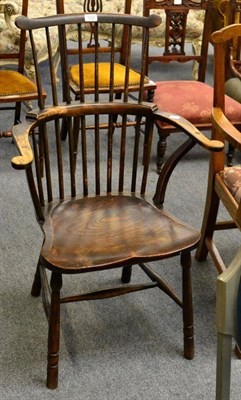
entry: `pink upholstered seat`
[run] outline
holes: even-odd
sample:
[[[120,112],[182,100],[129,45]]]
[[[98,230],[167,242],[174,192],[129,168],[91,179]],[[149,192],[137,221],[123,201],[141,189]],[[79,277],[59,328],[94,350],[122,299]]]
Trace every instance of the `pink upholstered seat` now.
[[[211,114],[213,103],[213,88],[207,84],[202,82],[190,80],[182,80],[178,81],[162,81],[156,83],[157,87],[155,91],[154,101],[162,111],[170,112],[174,114],[179,114],[197,126],[211,124]],[[229,96],[225,96],[225,114],[230,121],[235,124],[241,120],[241,104],[234,100]],[[160,125],[159,126],[164,128],[164,124]]]
[[[187,80],[176,80],[174,81],[162,81],[156,82],[156,89],[154,95],[154,101],[160,110],[179,115],[185,118],[199,129],[202,130],[212,130],[212,124],[213,91],[213,87],[201,81]],[[164,123],[157,123],[159,138],[157,150],[157,170],[160,171],[164,162],[164,158],[167,144],[166,140],[170,133],[176,129]],[[225,114],[231,123],[239,129],[241,126],[241,103],[226,95],[225,98]],[[233,155],[228,153],[228,160],[231,164],[232,156]]]

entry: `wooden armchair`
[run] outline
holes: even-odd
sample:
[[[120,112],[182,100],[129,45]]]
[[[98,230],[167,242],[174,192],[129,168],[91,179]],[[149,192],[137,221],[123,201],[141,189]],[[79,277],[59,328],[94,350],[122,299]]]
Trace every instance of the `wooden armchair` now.
[[[25,170],[34,207],[44,238],[32,290],[32,296],[39,296],[41,291],[45,310],[49,324],[47,386],[52,389],[57,388],[60,327],[60,304],[78,301],[104,299],[151,288],[160,288],[183,309],[184,337],[184,357],[189,359],[194,357],[192,297],[190,267],[191,263],[190,252],[199,242],[199,231],[162,210],[161,201],[162,186],[166,186],[171,168],[163,179],[157,177],[153,186],[149,169],[154,122],[159,121],[171,122],[187,134],[188,138],[173,158],[172,166],[197,143],[213,151],[221,151],[223,143],[209,140],[183,118],[160,112],[154,104],[142,101],[144,83],[148,30],[155,27],[160,21],[157,16],[143,17],[107,14],[94,15],[93,27],[95,32],[103,22],[114,32],[119,26],[126,26],[130,38],[133,25],[143,30],[142,63],[139,84],[139,102],[128,98],[129,80],[129,68],[126,64],[124,84],[124,98],[120,100],[113,98],[113,69],[114,57],[111,58],[109,93],[105,100],[98,92],[98,59],[99,45],[95,43],[96,97],[91,100],[81,99],[62,104],[62,95],[58,91],[53,67],[49,31],[54,25],[62,33],[60,46],[62,71],[67,78],[69,72],[65,31],[65,26],[76,25],[79,33],[86,22],[86,14],[56,16],[38,19],[19,18],[16,23],[21,29],[28,30],[34,47],[34,29],[45,27],[49,52],[49,69],[39,69],[37,54],[33,50],[39,93],[39,108],[29,113],[25,122],[13,128],[13,136],[20,154],[12,159],[13,168]],[[78,274],[96,274],[104,270],[108,272],[122,268],[122,284],[112,287],[99,286],[93,290],[72,296],[63,296],[61,290],[65,275],[73,275],[76,283]],[[181,298],[149,263],[156,261],[181,256],[183,290]],[[40,83],[40,72],[46,75],[49,70],[52,89],[47,98],[49,103],[52,94],[52,104],[45,105]],[[130,284],[131,272],[138,265],[150,279],[149,281]],[[61,122],[64,117],[68,121],[68,141],[61,141]],[[39,131],[38,140],[42,143],[45,174],[41,173],[42,164],[35,132],[37,126]],[[143,166],[141,146],[144,139],[146,144],[146,158]],[[127,60],[131,59],[131,40],[127,40]],[[101,131],[100,126],[103,117],[107,117],[106,129]],[[83,71],[83,59],[80,50],[79,71]],[[145,132],[144,138],[140,132],[143,119]],[[120,133],[113,135],[113,130],[120,126]],[[63,84],[68,88],[68,78],[62,80]],[[129,123],[129,116],[135,119],[135,124]],[[51,275],[49,287],[46,271]],[[82,49],[80,34],[79,48]]]
[[[236,165],[225,168],[225,157],[224,151],[220,153],[210,157],[209,174],[206,203],[202,227],[201,240],[197,249],[196,258],[200,261],[204,260],[209,252],[213,259],[219,273],[224,272],[226,267],[214,242],[214,232],[218,230],[236,228],[241,230],[241,165]],[[241,150],[241,134],[230,121],[226,114],[226,105],[224,92],[226,61],[226,54],[232,44],[236,42],[241,36],[241,25],[237,24],[228,26],[212,34],[212,40],[214,47],[214,103],[212,113],[213,126],[212,139],[226,141],[232,145],[235,149]],[[220,201],[225,207],[230,215],[231,221],[218,221],[217,218]],[[241,116],[240,103],[239,106],[239,112]]]

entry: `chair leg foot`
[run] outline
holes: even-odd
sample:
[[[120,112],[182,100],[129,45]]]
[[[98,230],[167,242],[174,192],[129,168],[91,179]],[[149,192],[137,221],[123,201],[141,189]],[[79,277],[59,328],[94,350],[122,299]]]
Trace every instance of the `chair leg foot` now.
[[[50,315],[49,324],[48,347],[48,354],[47,377],[47,382],[46,384],[48,388],[53,389],[57,388],[58,384],[58,371],[59,351],[60,329],[60,290],[62,286],[62,275],[52,272],[50,285],[52,290],[51,298]]]
[[[156,162],[157,172],[160,173],[163,165],[164,163],[164,158],[166,150],[167,144],[166,140],[166,136],[159,133],[159,139],[157,145],[157,158]]]
[[[47,374],[47,378],[46,385],[48,388],[53,390],[57,388],[58,386],[58,367],[53,367],[52,369],[49,365],[48,367]]]
[[[193,359],[194,355],[194,339],[193,316],[192,294],[191,275],[191,257],[190,252],[186,253],[181,253],[181,263],[183,270],[183,277],[182,279],[183,285],[182,289],[183,293],[183,320],[184,328],[183,326],[184,338],[184,357],[187,359]]]
[[[132,267],[133,266],[126,266],[128,267],[123,267],[122,271],[122,275],[121,279],[122,283],[129,283],[131,279]]]

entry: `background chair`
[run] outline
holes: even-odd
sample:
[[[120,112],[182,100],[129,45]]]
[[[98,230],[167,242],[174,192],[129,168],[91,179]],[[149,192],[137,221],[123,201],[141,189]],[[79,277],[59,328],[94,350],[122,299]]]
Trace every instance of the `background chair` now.
[[[219,273],[223,273],[226,269],[226,265],[221,255],[221,249],[217,248],[214,235],[216,231],[235,228],[241,230],[241,165],[235,165],[231,167],[225,167],[224,151],[216,157],[210,157],[208,185],[207,190],[207,195],[203,220],[201,234],[201,239],[198,246],[196,254],[196,258],[199,262],[205,260],[209,252]],[[226,71],[229,67],[226,61],[232,47],[235,45],[241,36],[241,24],[230,25],[223,29],[212,34],[212,42],[214,45],[214,104],[212,112],[213,124],[212,139],[227,141],[235,149],[240,151],[241,147],[240,133],[229,120],[226,115],[225,81]],[[217,289],[221,291],[222,300],[219,298],[218,313],[220,319],[218,327],[218,359],[217,382],[217,399],[229,399],[230,373],[230,362],[229,358],[230,346],[230,337],[225,335],[234,334],[233,325],[233,313],[230,312],[230,320],[227,319],[226,312],[231,311],[234,304],[234,298],[232,297],[229,304],[228,297],[224,297],[223,289]],[[226,209],[230,217],[229,221],[221,219],[218,215],[219,206],[220,202]],[[229,284],[232,288],[233,279],[230,275],[230,284],[229,281],[229,273],[223,275],[225,281],[227,277],[227,296],[229,296]],[[231,264],[231,272],[233,267],[237,269],[239,260],[238,261],[237,256]],[[236,347],[236,354],[240,359],[240,351]],[[218,287],[223,285],[221,277]],[[221,311],[220,305],[222,301],[223,317]],[[225,299],[228,301],[225,306]],[[220,357],[224,357],[222,362]]]
[[[70,60],[71,65],[69,77],[69,82],[70,92],[66,91],[63,96],[67,101],[72,93],[76,99],[81,98],[83,102],[83,97],[87,94],[91,94],[96,96],[97,91],[94,82],[94,53],[96,40],[99,47],[99,58],[98,67],[99,71],[98,92],[102,94],[108,93],[109,87],[110,65],[110,58],[113,57],[115,58],[113,78],[114,79],[112,96],[114,95],[120,98],[124,91],[124,81],[126,64],[127,60],[126,55],[126,45],[129,40],[127,30],[125,26],[120,30],[115,32],[115,37],[111,37],[108,27],[103,25],[95,33],[93,23],[86,18],[86,22],[82,33],[85,37],[85,42],[82,54],[84,58],[83,65],[83,76],[80,82],[79,66],[74,57],[78,54],[78,49],[74,46],[68,47],[68,56],[73,60]],[[139,88],[139,83],[140,77],[138,65],[134,70],[133,65],[129,64],[129,87],[128,92],[137,92]],[[83,6],[83,11],[87,14],[94,15],[105,11],[101,0],[97,0],[91,1],[85,0]],[[153,99],[154,90],[156,87],[155,83],[146,76],[144,80],[144,87],[148,94],[149,102]],[[64,0],[56,0],[57,14],[64,14],[65,11]],[[131,10],[132,0],[124,0],[124,14],[130,14]],[[67,129],[63,127],[62,138],[66,137]],[[108,40],[103,39],[108,31]],[[138,27],[133,27],[133,31],[138,30]],[[114,43],[114,47],[109,44]],[[78,41],[78,34],[76,40]]]
[[[156,87],[154,97],[154,101],[161,110],[175,114],[179,114],[188,120],[200,130],[210,130],[212,125],[211,118],[211,113],[213,97],[213,88],[209,85],[205,83],[205,77],[209,42],[210,38],[212,22],[212,1],[208,0],[193,1],[183,0],[180,5],[176,5],[174,0],[172,4],[167,5],[165,1],[153,1],[145,2],[145,15],[149,15],[151,9],[163,8],[166,13],[166,42],[163,54],[151,55],[148,56],[149,63],[157,62],[166,64],[174,62],[181,67],[184,63],[188,67],[187,63],[191,63],[195,62],[197,66],[197,81],[191,78],[192,68],[190,68],[190,78],[187,80],[182,79],[178,81],[178,67],[174,81],[161,81],[161,63],[160,66],[160,81],[156,81]],[[188,16],[191,11],[204,15],[204,19],[202,37],[197,37],[197,45],[194,54],[186,42],[187,28],[187,20]],[[167,143],[167,137],[173,132],[178,132],[175,128],[169,125],[158,122],[157,125],[159,139],[157,147],[157,170],[159,173],[164,162]],[[236,103],[231,99],[227,99],[226,106],[226,112],[232,122],[238,127],[241,122],[239,111],[236,112]]]
[[[229,48],[226,59],[227,65],[225,79],[225,93],[232,98],[241,103],[241,70],[240,47],[240,41],[238,40],[233,46]],[[222,0],[219,4],[220,13],[222,13],[224,21],[224,27],[232,24],[241,22],[241,5],[240,1],[234,0],[226,1],[228,0]],[[232,162],[234,154],[234,150],[230,142],[228,146],[227,159],[227,165],[232,167]]]
[[[34,82],[24,75],[24,60],[25,50],[26,32],[22,31],[20,35],[18,51],[12,53],[11,47],[7,54],[0,51],[0,60],[8,60],[11,64],[15,59],[17,62],[17,71],[12,69],[0,69],[0,110],[15,110],[14,121],[14,125],[20,122],[21,107],[21,103],[30,101],[38,98],[37,88]],[[28,0],[22,0],[22,15],[27,15],[28,5]],[[6,137],[11,136],[11,131],[0,132],[0,137]],[[9,7],[9,4],[5,3],[5,8]],[[15,105],[8,105],[11,103],[15,103]]]
[[[218,276],[217,281],[217,351],[217,364],[216,387],[216,400],[230,400],[231,369],[232,339],[234,338],[240,352],[241,346],[241,295],[241,286],[240,282],[241,272],[241,247],[240,247],[235,257],[225,272]]]
[[[60,32],[65,32],[65,26],[76,25],[80,33],[85,22],[85,14],[56,16],[32,20],[22,17],[17,20],[18,27],[29,30],[34,49],[34,30],[45,26],[49,52],[49,68],[52,87],[53,103],[45,106],[42,90],[39,84],[39,109],[29,112],[25,122],[14,127],[13,133],[20,155],[11,159],[15,169],[25,169],[30,191],[38,221],[44,234],[44,242],[41,251],[32,290],[32,296],[38,296],[42,290],[45,310],[49,323],[47,387],[54,389],[58,385],[58,362],[60,323],[60,305],[67,302],[109,298],[145,289],[158,287],[170,296],[183,310],[184,336],[184,355],[188,360],[194,356],[192,298],[190,268],[190,251],[198,244],[199,232],[194,228],[179,221],[161,208],[160,199],[162,182],[158,179],[153,191],[150,190],[149,169],[154,120],[159,119],[174,123],[190,136],[173,159],[174,164],[197,143],[213,151],[222,150],[222,143],[210,141],[185,120],[159,112],[154,104],[128,99],[129,82],[128,62],[125,69],[124,100],[113,99],[113,68],[114,58],[111,58],[109,98],[98,100],[98,85],[95,99],[90,101],[72,101],[62,104],[62,95],[57,91],[48,30],[57,25]],[[93,24],[95,32],[103,22],[114,32],[121,25],[128,27],[127,60],[131,60],[131,32],[133,26],[139,26],[144,32],[141,56],[142,64],[139,85],[140,100],[144,89],[145,65],[148,35],[148,30],[155,27],[160,21],[157,16],[142,17],[99,14]],[[106,271],[108,282],[108,271],[122,267],[122,284],[107,288],[99,283],[93,290],[73,296],[62,296],[61,289],[64,275],[74,275],[74,280],[77,284],[77,274]],[[166,281],[147,263],[176,256],[181,256],[183,290],[181,299]],[[132,267],[138,264],[151,280],[147,283],[139,281],[129,285]],[[42,177],[40,160],[35,134],[36,126],[43,143],[45,173]],[[62,70],[68,77],[67,45],[62,42],[60,46]],[[63,117],[68,123],[68,141],[61,141],[60,123]],[[146,142],[146,161],[144,167],[139,150],[142,139]],[[81,34],[79,44],[79,72],[83,72]],[[98,58],[99,46],[95,43],[95,53],[96,79],[98,83]],[[108,116],[107,130],[100,130],[100,122],[103,116]],[[37,82],[41,82],[38,60],[34,51]],[[145,136],[140,134],[141,122],[145,118]],[[136,121],[134,127],[127,122],[130,114]],[[113,135],[113,128],[121,127],[120,135]],[[116,124],[116,115],[121,115],[121,124]],[[82,128],[78,143],[79,120]],[[68,78],[60,81],[68,86]],[[51,274],[49,287],[47,270]],[[92,120],[92,130],[87,129]]]
[[[241,165],[236,165],[225,168],[225,161],[224,152],[223,152],[210,157],[209,174],[206,202],[202,228],[201,238],[196,255],[197,260],[201,261],[204,260],[209,252],[216,266],[219,273],[225,271],[226,267],[214,242],[213,234],[217,230],[236,228],[241,229]],[[241,144],[240,133],[227,118],[226,113],[226,106],[224,92],[227,48],[237,41],[241,34],[241,24],[229,26],[212,34],[212,40],[214,47],[214,104],[212,112],[213,124],[212,138],[215,139],[229,142],[236,149],[241,150]],[[220,201],[226,208],[232,221],[218,221],[217,217]],[[241,114],[241,109],[239,104],[239,111]]]

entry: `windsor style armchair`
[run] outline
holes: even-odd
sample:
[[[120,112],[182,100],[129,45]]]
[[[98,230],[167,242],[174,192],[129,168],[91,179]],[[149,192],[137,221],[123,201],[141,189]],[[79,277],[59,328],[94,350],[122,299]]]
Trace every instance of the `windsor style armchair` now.
[[[226,267],[215,244],[214,238],[214,234],[216,230],[236,228],[241,229],[241,165],[236,165],[229,167],[225,167],[225,151],[210,157],[209,174],[206,203],[203,220],[201,239],[197,250],[196,257],[199,261],[205,260],[209,251],[213,259],[219,273],[224,272]],[[237,24],[228,26],[212,34],[212,42],[214,46],[214,100],[212,114],[213,124],[212,139],[225,141],[231,144],[234,149],[241,150],[241,137],[240,132],[230,121],[226,115],[226,110],[225,91],[224,87],[225,83],[225,73],[227,65],[226,61],[227,49],[241,37],[241,25]],[[220,202],[226,207],[232,221],[218,221],[218,210]],[[237,102],[236,110],[241,114],[241,105]]]
[[[39,93],[39,108],[28,113],[26,121],[13,128],[13,136],[20,154],[12,159],[13,168],[25,170],[38,222],[45,236],[31,292],[33,296],[39,296],[42,290],[45,311],[49,322],[47,386],[53,390],[58,385],[58,361],[60,329],[60,304],[71,302],[102,299],[158,287],[173,299],[182,308],[184,328],[184,357],[192,360],[194,353],[192,298],[190,267],[191,263],[190,251],[196,247],[199,239],[199,232],[162,209],[162,192],[168,181],[170,171],[182,156],[197,143],[213,151],[221,151],[222,143],[209,140],[182,118],[160,112],[154,104],[141,101],[143,95],[146,65],[142,64],[139,82],[139,101],[128,98],[129,84],[129,65],[126,61],[123,99],[113,99],[113,72],[114,56],[111,60],[108,99],[100,99],[97,85],[94,99],[79,99],[62,103],[62,96],[57,89],[51,53],[50,29],[57,26],[60,33],[65,33],[66,26],[76,25],[79,32],[79,73],[82,80],[83,66],[81,35],[82,27],[86,22],[86,14],[62,15],[38,19],[19,18],[16,25],[29,32],[32,42]],[[173,158],[167,173],[158,178],[149,169],[154,121],[172,122],[187,134],[188,138]],[[94,274],[104,270],[109,271],[122,268],[122,284],[108,288],[101,286],[87,293],[64,297],[61,290],[65,275],[75,275],[85,273]],[[157,16],[139,17],[128,15],[103,14],[96,14],[93,24],[94,31],[98,31],[100,24],[107,24],[113,32],[120,26],[125,26],[129,36],[134,25],[143,31],[144,42],[141,51],[141,59],[146,61],[148,30],[155,27],[160,21]],[[48,69],[40,70],[35,50],[34,30],[45,27],[49,53],[50,77],[53,99],[51,104],[46,105],[43,97],[40,73],[47,74]],[[149,263],[180,255],[182,269],[183,291],[180,297]],[[68,78],[69,70],[66,44],[61,34],[60,52],[65,89],[69,91]],[[139,266],[151,281],[130,284],[132,270]],[[35,133],[36,126],[39,130],[38,138],[42,139],[45,173],[41,173],[42,163]],[[68,122],[68,141],[61,141],[61,122],[64,117]],[[99,45],[95,44],[95,78],[98,83],[98,58]],[[140,148],[142,140],[146,142],[146,158],[143,166]],[[131,59],[132,47],[129,40],[126,44],[127,61]],[[120,126],[120,134],[113,136],[113,130]],[[100,129],[102,119],[105,115],[105,122],[105,130]],[[51,275],[49,288],[46,273],[49,269]],[[140,133],[143,120],[145,135]],[[129,116],[134,117],[135,123],[129,122]],[[122,117],[120,123],[116,122],[117,115]],[[154,185],[151,176],[156,177]],[[52,93],[47,98],[49,103]]]

